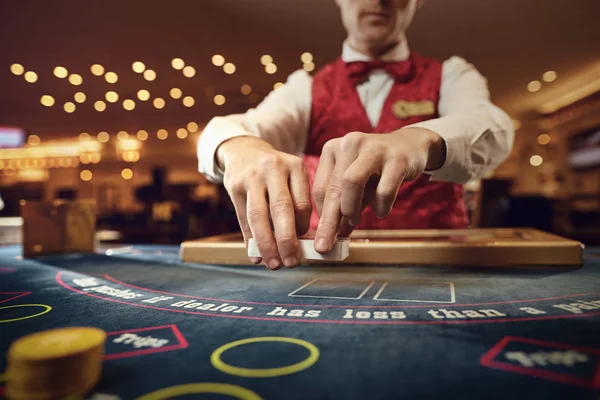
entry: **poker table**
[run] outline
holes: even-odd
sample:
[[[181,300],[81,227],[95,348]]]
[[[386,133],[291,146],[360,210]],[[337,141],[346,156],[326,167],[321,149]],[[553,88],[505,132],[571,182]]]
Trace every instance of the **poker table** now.
[[[23,259],[20,245],[0,247],[0,373],[6,369],[6,352],[13,341],[29,333],[58,327],[95,326],[107,332],[102,379],[86,399],[104,400],[117,399],[374,399],[600,399],[600,249],[586,247],[582,267],[486,268],[452,266],[376,265],[315,265],[271,271],[260,265],[219,265],[181,262],[180,246],[104,246],[92,254],[66,254]]]

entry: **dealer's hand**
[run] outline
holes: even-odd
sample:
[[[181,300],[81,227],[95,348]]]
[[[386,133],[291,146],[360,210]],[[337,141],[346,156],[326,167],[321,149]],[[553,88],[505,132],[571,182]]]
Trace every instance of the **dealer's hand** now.
[[[425,171],[440,168],[445,162],[445,144],[442,138],[434,132],[420,128],[405,128],[392,133],[382,134],[368,134],[357,132],[352,132],[343,137],[328,141],[325,145],[320,159],[313,186],[313,195],[320,220],[315,239],[315,250],[322,253],[330,252],[338,235],[347,236],[353,228],[361,222],[361,213],[370,202],[377,217],[383,218],[389,215],[402,182],[416,178]]]
[[[224,185],[232,200],[247,248],[250,237],[255,239],[262,258],[253,258],[251,262],[258,263],[263,262],[270,269],[275,270],[284,265],[291,268],[297,265],[301,257],[298,236],[304,234],[309,228],[312,209],[308,174],[301,158],[276,150],[269,144],[254,137],[238,137],[229,140],[220,145],[217,151],[217,160],[224,171]]]

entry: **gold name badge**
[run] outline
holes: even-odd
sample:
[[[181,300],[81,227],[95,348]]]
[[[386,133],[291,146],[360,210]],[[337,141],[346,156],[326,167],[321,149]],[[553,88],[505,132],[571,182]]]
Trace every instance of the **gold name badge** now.
[[[401,119],[406,119],[410,117],[417,116],[422,116],[433,115],[435,112],[435,107],[432,101],[403,101],[398,101],[393,104],[392,110],[395,116]]]

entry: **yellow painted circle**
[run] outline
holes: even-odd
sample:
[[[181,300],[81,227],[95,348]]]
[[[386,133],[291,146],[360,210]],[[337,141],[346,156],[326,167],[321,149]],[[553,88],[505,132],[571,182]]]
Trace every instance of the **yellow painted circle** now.
[[[220,394],[235,397],[241,400],[262,400],[262,398],[248,389],[238,386],[229,384],[217,383],[196,383],[192,384],[185,384],[161,389],[138,398],[137,400],[164,400],[176,396],[205,393],[206,394]]]
[[[319,357],[320,353],[317,347],[310,343],[299,339],[284,337],[258,337],[240,340],[223,345],[213,352],[211,356],[211,363],[216,369],[229,374],[243,377],[258,378],[263,378],[274,377],[292,374],[308,368],[316,363]],[[237,367],[227,364],[222,361],[221,357],[224,352],[233,348],[243,345],[258,342],[282,342],[295,344],[303,347],[309,350],[310,354],[306,359],[298,363],[291,365],[282,367],[261,369],[254,369]]]
[[[40,304],[20,304],[16,305],[13,305],[0,307],[0,310],[12,308],[27,307],[41,307],[45,310],[36,314],[17,318],[4,320],[0,319],[0,323],[5,323],[23,320],[40,316],[45,314],[51,311],[52,307],[48,305]]]

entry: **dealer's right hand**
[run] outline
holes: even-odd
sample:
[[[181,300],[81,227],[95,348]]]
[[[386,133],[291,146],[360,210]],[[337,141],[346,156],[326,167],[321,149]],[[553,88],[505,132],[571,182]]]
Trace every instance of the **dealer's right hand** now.
[[[295,267],[301,259],[298,236],[306,233],[309,227],[312,208],[309,179],[303,160],[299,157],[276,150],[271,145],[260,139],[248,136],[230,139],[220,145],[217,151],[217,160],[224,173],[224,185],[233,202],[241,230],[247,247],[250,238],[255,238],[261,257],[250,259],[257,264],[262,261],[270,270],[277,270],[283,265],[289,268]]]

